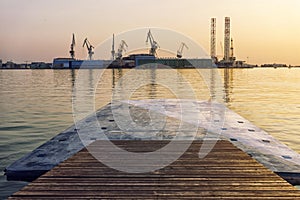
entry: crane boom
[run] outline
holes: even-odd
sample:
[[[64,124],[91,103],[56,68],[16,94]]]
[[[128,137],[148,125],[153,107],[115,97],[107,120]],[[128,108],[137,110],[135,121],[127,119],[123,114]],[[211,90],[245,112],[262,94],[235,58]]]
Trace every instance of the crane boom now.
[[[150,54],[155,56],[157,54],[156,51],[159,47],[158,43],[155,41],[150,29],[149,30],[147,36],[146,43],[150,42],[151,47],[149,51],[149,55]]]
[[[122,39],[118,49],[117,56],[116,58],[119,59],[121,59],[123,55],[123,50],[125,52],[127,47],[128,47],[127,43],[123,40]]]
[[[182,53],[185,46],[186,49],[189,49],[187,45],[183,42],[180,44],[178,51],[177,49],[177,58],[181,58],[182,57]]]
[[[83,45],[83,47],[86,46],[88,51],[89,59],[92,60],[92,57],[94,53],[93,50],[94,47],[91,45],[87,38],[85,38]]]

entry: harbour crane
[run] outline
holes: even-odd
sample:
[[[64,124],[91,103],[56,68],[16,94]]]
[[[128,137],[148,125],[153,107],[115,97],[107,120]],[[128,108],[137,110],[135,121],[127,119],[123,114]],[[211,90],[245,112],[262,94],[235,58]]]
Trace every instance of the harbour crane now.
[[[182,58],[182,53],[185,46],[188,50],[188,47],[183,41],[180,45],[178,50],[177,51],[177,58]]]
[[[152,55],[156,56],[154,55],[158,54],[156,52],[157,48],[159,48],[159,46],[157,42],[155,41],[153,35],[151,33],[150,28],[147,35],[146,43],[148,43],[148,41],[149,41],[151,45],[151,49],[149,50],[149,54]]]
[[[92,57],[94,53],[93,50],[94,47],[91,45],[87,38],[85,38],[83,45],[83,47],[86,46],[88,51],[89,59],[92,60]]]
[[[75,43],[75,36],[73,32],[71,47],[70,46],[70,51],[69,52],[72,59],[76,58],[75,57],[75,49],[74,51]]]
[[[128,47],[127,43],[123,40],[121,40],[121,43],[120,43],[116,57],[116,59],[121,59],[123,55],[123,50],[125,52],[127,47]]]

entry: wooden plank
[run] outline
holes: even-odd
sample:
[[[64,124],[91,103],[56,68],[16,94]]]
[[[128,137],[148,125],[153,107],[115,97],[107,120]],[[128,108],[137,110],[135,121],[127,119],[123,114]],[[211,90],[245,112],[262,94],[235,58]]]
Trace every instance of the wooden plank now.
[[[111,196],[126,196],[129,198],[133,198],[136,196],[154,197],[161,196],[185,196],[187,197],[192,196],[196,196],[196,195],[204,197],[210,196],[223,197],[250,197],[250,196],[254,197],[258,196],[265,197],[272,197],[274,198],[282,196],[295,198],[296,197],[300,198],[300,197],[296,192],[288,190],[279,191],[255,190],[249,190],[251,191],[244,190],[240,190],[236,191],[232,190],[219,190],[215,191],[210,189],[208,190],[198,190],[194,191],[186,190],[174,191],[142,190],[133,190],[129,187],[125,191],[116,190],[104,191],[98,190],[88,191],[72,189],[74,190],[64,191],[50,191],[46,190],[42,191],[36,191],[32,190],[28,191],[24,191],[21,195],[17,193],[13,196],[17,197],[18,196],[20,197],[25,195],[34,197],[43,196],[72,196],[74,197],[79,196],[83,196],[85,195],[90,197],[94,195],[94,198],[108,198]]]
[[[201,187],[201,191],[219,190],[232,191],[251,191],[255,190],[272,191],[282,191],[293,190],[288,186],[283,186],[279,185],[270,187],[271,186],[253,185],[255,186],[249,185],[227,185],[224,182],[223,185],[214,185],[216,186],[208,185],[202,185],[197,184],[191,185],[182,184],[162,185],[128,185],[125,188],[124,185],[105,185],[107,184],[102,185],[96,184],[98,185],[67,185],[63,184],[57,185],[45,185],[47,184],[39,185],[35,185],[35,189],[30,191],[41,192],[48,191],[48,192],[52,191],[56,192],[57,191],[66,191],[67,193],[71,190],[82,191],[109,191],[114,190],[121,191],[126,193],[129,187],[133,190],[146,191],[198,191],[200,185]]]
[[[233,197],[235,196],[227,197],[216,197],[218,196],[212,197],[205,197],[196,195],[194,196],[187,196],[189,197],[183,196],[175,196],[177,195],[169,196],[161,196],[153,197],[139,196],[137,195],[133,198],[138,199],[148,200],[159,199],[173,200],[184,199],[192,199],[211,200],[221,199],[238,200],[262,200],[260,199],[267,200],[274,200],[274,198],[275,197]],[[51,199],[55,200],[60,199],[95,199],[94,195],[89,197],[87,196],[66,196],[62,197],[58,196],[39,196],[39,199]],[[105,199],[114,199],[118,200],[123,199],[132,199],[132,197],[128,196],[120,196],[114,195],[116,196],[110,196],[107,198],[102,198]],[[296,198],[290,197],[276,197],[275,199],[278,200],[293,200]],[[36,199],[36,198],[28,196],[26,197],[22,197],[22,199]],[[16,200],[21,198],[15,197],[11,197],[10,200]]]
[[[81,183],[69,181],[71,182],[63,182],[59,181],[55,182],[49,181],[45,182],[41,182],[35,183],[35,186],[104,186],[102,185],[109,186],[156,186],[160,185],[167,186],[183,186],[187,185],[194,186],[207,186],[211,185],[218,186],[254,186],[271,187],[275,186],[275,188],[278,187],[288,186],[290,188],[288,184],[278,184],[278,182],[267,181],[265,182],[248,181],[231,183],[230,182],[225,180],[223,181],[205,181],[207,182],[201,181],[176,181],[178,182],[172,181],[172,182],[160,180],[159,182],[155,181],[144,181],[142,180],[132,181],[129,179],[125,179],[127,180],[119,181],[106,181],[100,180],[96,181],[80,182]]]
[[[222,199],[293,199],[300,198],[300,191],[295,188],[277,175],[264,167],[253,159],[248,155],[235,147],[229,141],[218,141],[214,149],[208,156],[203,159],[199,159],[198,154],[202,141],[194,141],[190,148],[177,160],[168,166],[154,172],[142,173],[128,173],[115,170],[108,167],[94,158],[87,149],[84,149],[11,196],[10,199],[70,199],[74,198],[83,199],[99,198],[110,199]],[[158,146],[160,148],[169,142],[164,141],[113,141],[123,148],[138,152],[154,151]],[[91,145],[98,145],[102,142],[97,141]],[[116,160],[115,163],[119,162],[122,167],[122,160]],[[139,163],[139,167],[143,167],[144,163]],[[167,152],[166,157],[173,152]],[[182,140],[177,143],[182,145]]]
[[[280,179],[276,177],[261,177],[258,181],[256,177],[244,178],[242,179],[238,177],[224,177],[226,178],[218,177],[210,177],[206,178],[202,177],[200,178],[190,177],[192,178],[186,177],[176,177],[170,178],[166,177],[162,179],[159,179],[159,183],[170,182],[174,183],[178,182],[183,183],[187,182],[192,183],[196,181],[199,182],[204,183],[202,184],[209,183],[207,184],[218,182],[225,182],[229,184],[249,183],[250,184],[254,183],[263,184],[268,184],[272,183],[277,184],[277,183],[291,185],[284,180]],[[81,179],[81,183],[105,182],[106,183],[111,182],[116,183],[121,182],[132,183],[136,182],[140,183],[147,182],[157,182],[157,178],[153,177],[137,177],[133,179],[132,178],[120,177],[114,177],[113,179],[110,177],[104,178],[106,177],[100,178],[99,177],[91,178],[85,177],[87,178]],[[49,183],[53,182],[58,183],[58,182],[63,183],[71,183],[78,182],[78,178],[70,177],[62,177],[58,178],[52,177],[45,177],[43,176],[33,182],[37,183],[42,182]]]

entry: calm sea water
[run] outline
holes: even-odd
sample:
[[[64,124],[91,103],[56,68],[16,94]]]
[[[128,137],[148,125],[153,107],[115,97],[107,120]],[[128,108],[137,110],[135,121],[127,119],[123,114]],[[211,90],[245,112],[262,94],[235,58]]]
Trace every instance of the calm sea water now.
[[[28,183],[22,182],[6,181],[3,170],[6,166],[34,149],[68,127],[73,123],[72,112],[72,90],[77,71],[67,70],[0,70],[0,189],[0,199],[5,198],[21,188]],[[224,103],[230,108],[290,147],[300,153],[300,77],[300,68],[282,69],[275,69],[271,68],[263,69],[220,69],[219,73],[223,83],[216,86],[221,90]],[[149,79],[151,84],[141,87],[133,93],[132,98],[136,99],[149,98],[175,98],[174,94],[168,88],[155,84],[156,77],[168,77],[168,69],[150,70],[143,79]],[[103,75],[96,91],[95,105],[98,109],[110,101],[113,88],[130,69],[124,70],[106,70]],[[203,81],[193,69],[178,70],[192,86],[198,99],[209,99],[209,93]],[[178,93],[185,93],[185,88],[178,88]],[[87,74],[93,78],[94,70],[90,70]]]

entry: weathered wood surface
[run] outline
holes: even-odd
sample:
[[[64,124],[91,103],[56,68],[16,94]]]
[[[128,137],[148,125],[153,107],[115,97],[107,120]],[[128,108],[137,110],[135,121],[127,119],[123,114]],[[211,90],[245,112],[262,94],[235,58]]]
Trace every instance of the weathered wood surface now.
[[[85,148],[73,156],[11,196],[9,199],[222,199],[300,199],[300,191],[298,190],[274,173],[260,164],[248,155],[227,141],[218,141],[214,149],[203,159],[199,159],[198,154],[202,141],[194,141],[189,149],[177,160],[170,165],[156,171],[145,173],[131,173],[121,172],[110,168],[95,159]],[[168,143],[168,141],[130,141],[114,141],[115,144],[124,149],[134,152],[142,152],[153,151],[160,148]],[[101,141],[97,141],[91,145],[100,145]],[[116,160],[116,163],[122,164],[122,160]],[[143,167],[143,162],[141,161],[138,166]],[[173,152],[165,152],[166,156]],[[181,141],[177,141],[179,146]]]

